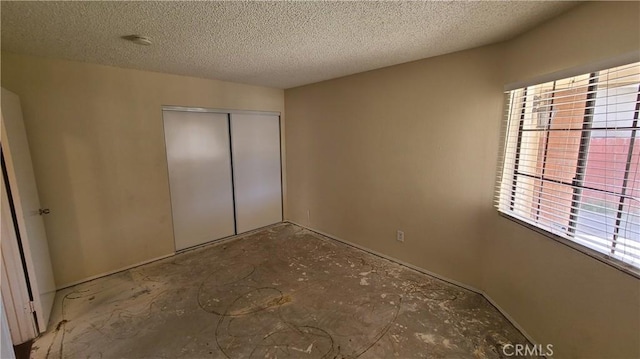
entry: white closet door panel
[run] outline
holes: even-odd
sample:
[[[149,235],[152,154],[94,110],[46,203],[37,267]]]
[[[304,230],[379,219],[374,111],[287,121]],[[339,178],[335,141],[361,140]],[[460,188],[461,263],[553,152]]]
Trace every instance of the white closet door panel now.
[[[228,119],[226,114],[193,112],[163,111],[173,219],[176,251],[235,234],[233,206],[233,198]]]
[[[231,114],[231,138],[233,158],[233,169],[236,209],[236,223],[238,234],[243,232],[282,221],[282,198],[280,148],[280,135],[279,116],[262,114]]]

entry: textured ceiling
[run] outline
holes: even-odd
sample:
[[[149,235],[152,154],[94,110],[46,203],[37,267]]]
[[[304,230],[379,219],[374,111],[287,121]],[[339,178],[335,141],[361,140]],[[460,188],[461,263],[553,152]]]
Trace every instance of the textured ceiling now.
[[[1,1],[1,44],[4,51],[111,65],[115,66],[216,79],[281,88],[288,88],[506,40],[574,6],[575,2],[507,2],[467,1],[441,2],[192,2],[59,2],[55,1],[13,2]],[[120,38],[131,34],[147,35],[153,39],[153,46],[139,46]]]

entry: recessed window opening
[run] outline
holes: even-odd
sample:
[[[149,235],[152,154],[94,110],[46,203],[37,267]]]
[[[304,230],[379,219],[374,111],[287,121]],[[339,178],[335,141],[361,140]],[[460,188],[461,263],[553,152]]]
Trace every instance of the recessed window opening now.
[[[640,107],[640,62],[529,86],[506,92],[504,149],[499,168],[496,196],[496,207],[502,213],[578,245],[578,249],[587,248],[590,254],[594,251],[605,260],[637,271],[640,267],[640,127],[638,118]]]

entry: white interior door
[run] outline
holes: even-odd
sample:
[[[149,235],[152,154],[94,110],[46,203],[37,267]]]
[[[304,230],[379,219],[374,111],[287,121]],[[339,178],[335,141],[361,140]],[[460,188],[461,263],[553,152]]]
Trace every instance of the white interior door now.
[[[2,260],[1,279],[0,277],[2,302],[7,309],[5,313],[10,335],[10,344],[18,345],[36,337],[38,333],[34,317],[29,304],[30,300],[25,273],[22,264],[16,231],[8,198],[8,192],[6,188],[4,176],[0,176],[1,189],[0,194],[1,209],[0,222],[0,249]]]
[[[176,251],[235,234],[228,118],[227,114],[165,110],[163,114],[168,165],[175,242]]]
[[[7,313],[3,306],[3,304],[0,300],[0,358],[7,359],[15,359],[15,353],[13,349],[12,344],[11,338],[9,334],[8,321],[7,323],[6,313]]]
[[[237,232],[240,233],[282,221],[282,189],[280,145],[280,120],[278,115],[254,113],[256,114],[240,113],[242,114],[231,114],[231,136],[233,159],[233,170],[236,208],[236,218]]]
[[[27,270],[28,279],[33,296],[33,306],[35,310],[38,328],[41,333],[46,330],[55,295],[55,285],[43,219],[39,213],[40,205],[25,127],[23,121],[19,98],[16,94],[2,88],[1,97],[1,112],[2,126],[1,143],[8,176],[8,185],[13,201],[18,227],[19,239],[22,244]]]

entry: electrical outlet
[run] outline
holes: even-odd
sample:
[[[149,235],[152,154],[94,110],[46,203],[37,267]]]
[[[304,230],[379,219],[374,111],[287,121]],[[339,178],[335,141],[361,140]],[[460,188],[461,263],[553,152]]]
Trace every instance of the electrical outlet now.
[[[397,233],[396,240],[400,242],[404,242],[404,232],[400,230],[397,230]]]

